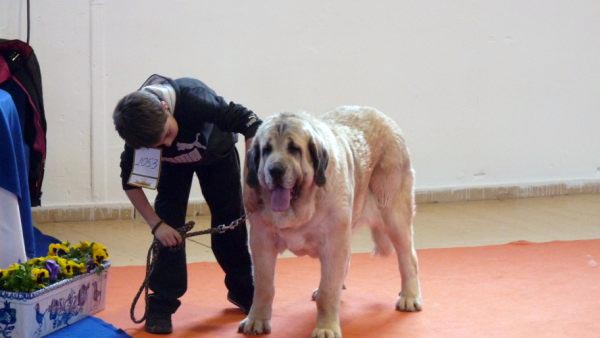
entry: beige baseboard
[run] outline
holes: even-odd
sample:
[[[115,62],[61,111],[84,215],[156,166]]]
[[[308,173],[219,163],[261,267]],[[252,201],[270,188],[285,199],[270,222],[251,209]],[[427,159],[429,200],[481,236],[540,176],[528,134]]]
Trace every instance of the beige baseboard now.
[[[499,200],[529,198],[582,194],[596,194],[600,193],[600,180],[587,180],[562,183],[541,183],[515,186],[515,185],[458,188],[434,189],[425,189],[416,191],[415,196],[417,203],[452,202],[468,201],[487,200]]]
[[[129,203],[125,204],[93,205],[84,205],[64,207],[41,207],[32,209],[32,215],[34,222],[38,223],[57,222],[71,222],[117,220],[129,220],[134,219],[140,216]],[[190,202],[187,211],[188,216],[192,216],[209,215],[208,207],[205,202]]]
[[[565,183],[549,183],[522,185],[518,186],[513,185],[459,188],[420,189],[415,192],[415,197],[418,204],[444,202],[460,202],[482,200],[499,200],[584,194],[600,194],[600,180],[590,180]],[[48,207],[32,208],[34,222],[40,223],[49,222],[124,220],[136,218],[136,213],[130,204],[112,204],[108,205],[90,205],[63,207]],[[205,202],[191,202],[188,207],[188,216],[208,215],[209,211]]]

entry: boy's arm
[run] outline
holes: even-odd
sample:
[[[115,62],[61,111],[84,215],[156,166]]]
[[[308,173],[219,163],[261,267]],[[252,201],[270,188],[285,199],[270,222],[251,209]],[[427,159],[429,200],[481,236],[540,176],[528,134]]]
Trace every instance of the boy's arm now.
[[[125,190],[125,192],[132,204],[145,220],[151,229],[162,220],[160,218],[156,213],[150,204],[144,192],[141,188],[136,188],[134,189]],[[160,241],[163,246],[167,247],[179,245],[182,240],[181,235],[173,228],[167,224],[161,224],[156,230],[154,236]]]
[[[232,102],[228,102],[222,97],[218,95],[206,85],[202,84],[195,87],[191,87],[182,89],[180,98],[178,97],[179,102],[184,111],[193,112],[190,117],[200,122],[206,122],[214,124],[223,131],[243,134],[247,138],[252,138],[262,121],[253,111],[240,104]]]
[[[246,154],[247,154],[251,147],[253,139],[253,137],[249,137],[245,139],[245,150]]]

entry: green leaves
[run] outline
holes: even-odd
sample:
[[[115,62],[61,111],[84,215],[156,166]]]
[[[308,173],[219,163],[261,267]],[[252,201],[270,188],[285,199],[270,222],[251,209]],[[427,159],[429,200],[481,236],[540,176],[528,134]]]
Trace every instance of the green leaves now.
[[[32,292],[42,288],[44,286],[38,284],[35,277],[32,272],[32,266],[24,264],[18,264],[20,265],[13,266],[13,270],[8,269],[12,272],[7,275],[6,278],[0,279],[0,289],[4,289],[17,292]]]

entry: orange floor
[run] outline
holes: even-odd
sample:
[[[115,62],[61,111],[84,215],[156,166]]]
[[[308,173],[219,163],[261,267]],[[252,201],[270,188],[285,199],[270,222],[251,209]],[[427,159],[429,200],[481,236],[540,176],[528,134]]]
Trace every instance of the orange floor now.
[[[525,242],[491,246],[419,250],[421,282],[424,299],[424,311],[417,313],[401,313],[393,310],[399,289],[400,278],[393,258],[373,257],[367,253],[354,254],[342,299],[341,321],[344,337],[597,337],[600,330],[600,240],[582,240],[578,241],[562,241],[536,244]],[[245,317],[226,301],[221,271],[215,262],[190,263],[190,288],[182,300],[183,304],[174,317],[174,337],[243,337],[237,333],[237,323]],[[310,294],[318,282],[318,262],[312,258],[279,258],[276,279],[276,294],[272,324],[273,332],[267,337],[309,337],[315,322],[315,304],[310,299]],[[151,337],[129,319],[129,309],[132,298],[143,278],[143,267],[111,267],[106,307],[98,316],[135,337]]]

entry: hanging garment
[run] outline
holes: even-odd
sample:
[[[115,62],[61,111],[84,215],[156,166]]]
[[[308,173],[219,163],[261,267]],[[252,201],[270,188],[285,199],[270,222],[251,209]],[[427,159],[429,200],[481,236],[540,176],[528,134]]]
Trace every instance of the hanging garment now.
[[[13,227],[21,227],[22,235],[22,239],[25,245],[25,250],[27,257],[31,258],[36,257],[36,251],[29,192],[27,168],[23,139],[21,133],[21,127],[17,111],[13,101],[11,95],[5,91],[0,89],[0,164],[0,187],[13,194],[18,198],[18,203],[20,223],[12,223],[16,221],[14,215],[10,217],[13,213],[3,212],[0,217],[5,218],[2,225],[5,230],[10,229],[13,234],[19,232]],[[8,238],[0,237],[0,244],[1,248],[8,247]],[[4,206],[8,208],[9,204]]]
[[[0,39],[0,86],[8,81],[10,85],[1,87],[13,95],[17,91],[25,93],[25,108],[20,98],[16,104],[21,117],[22,133],[29,149],[28,162],[29,191],[31,206],[41,206],[42,185],[44,173],[46,154],[46,135],[47,129],[43,101],[41,74],[39,64],[32,48],[25,42],[18,40],[8,40]]]
[[[27,260],[23,235],[21,224],[19,200],[15,194],[0,187],[0,269],[5,269],[13,263],[22,262]]]

